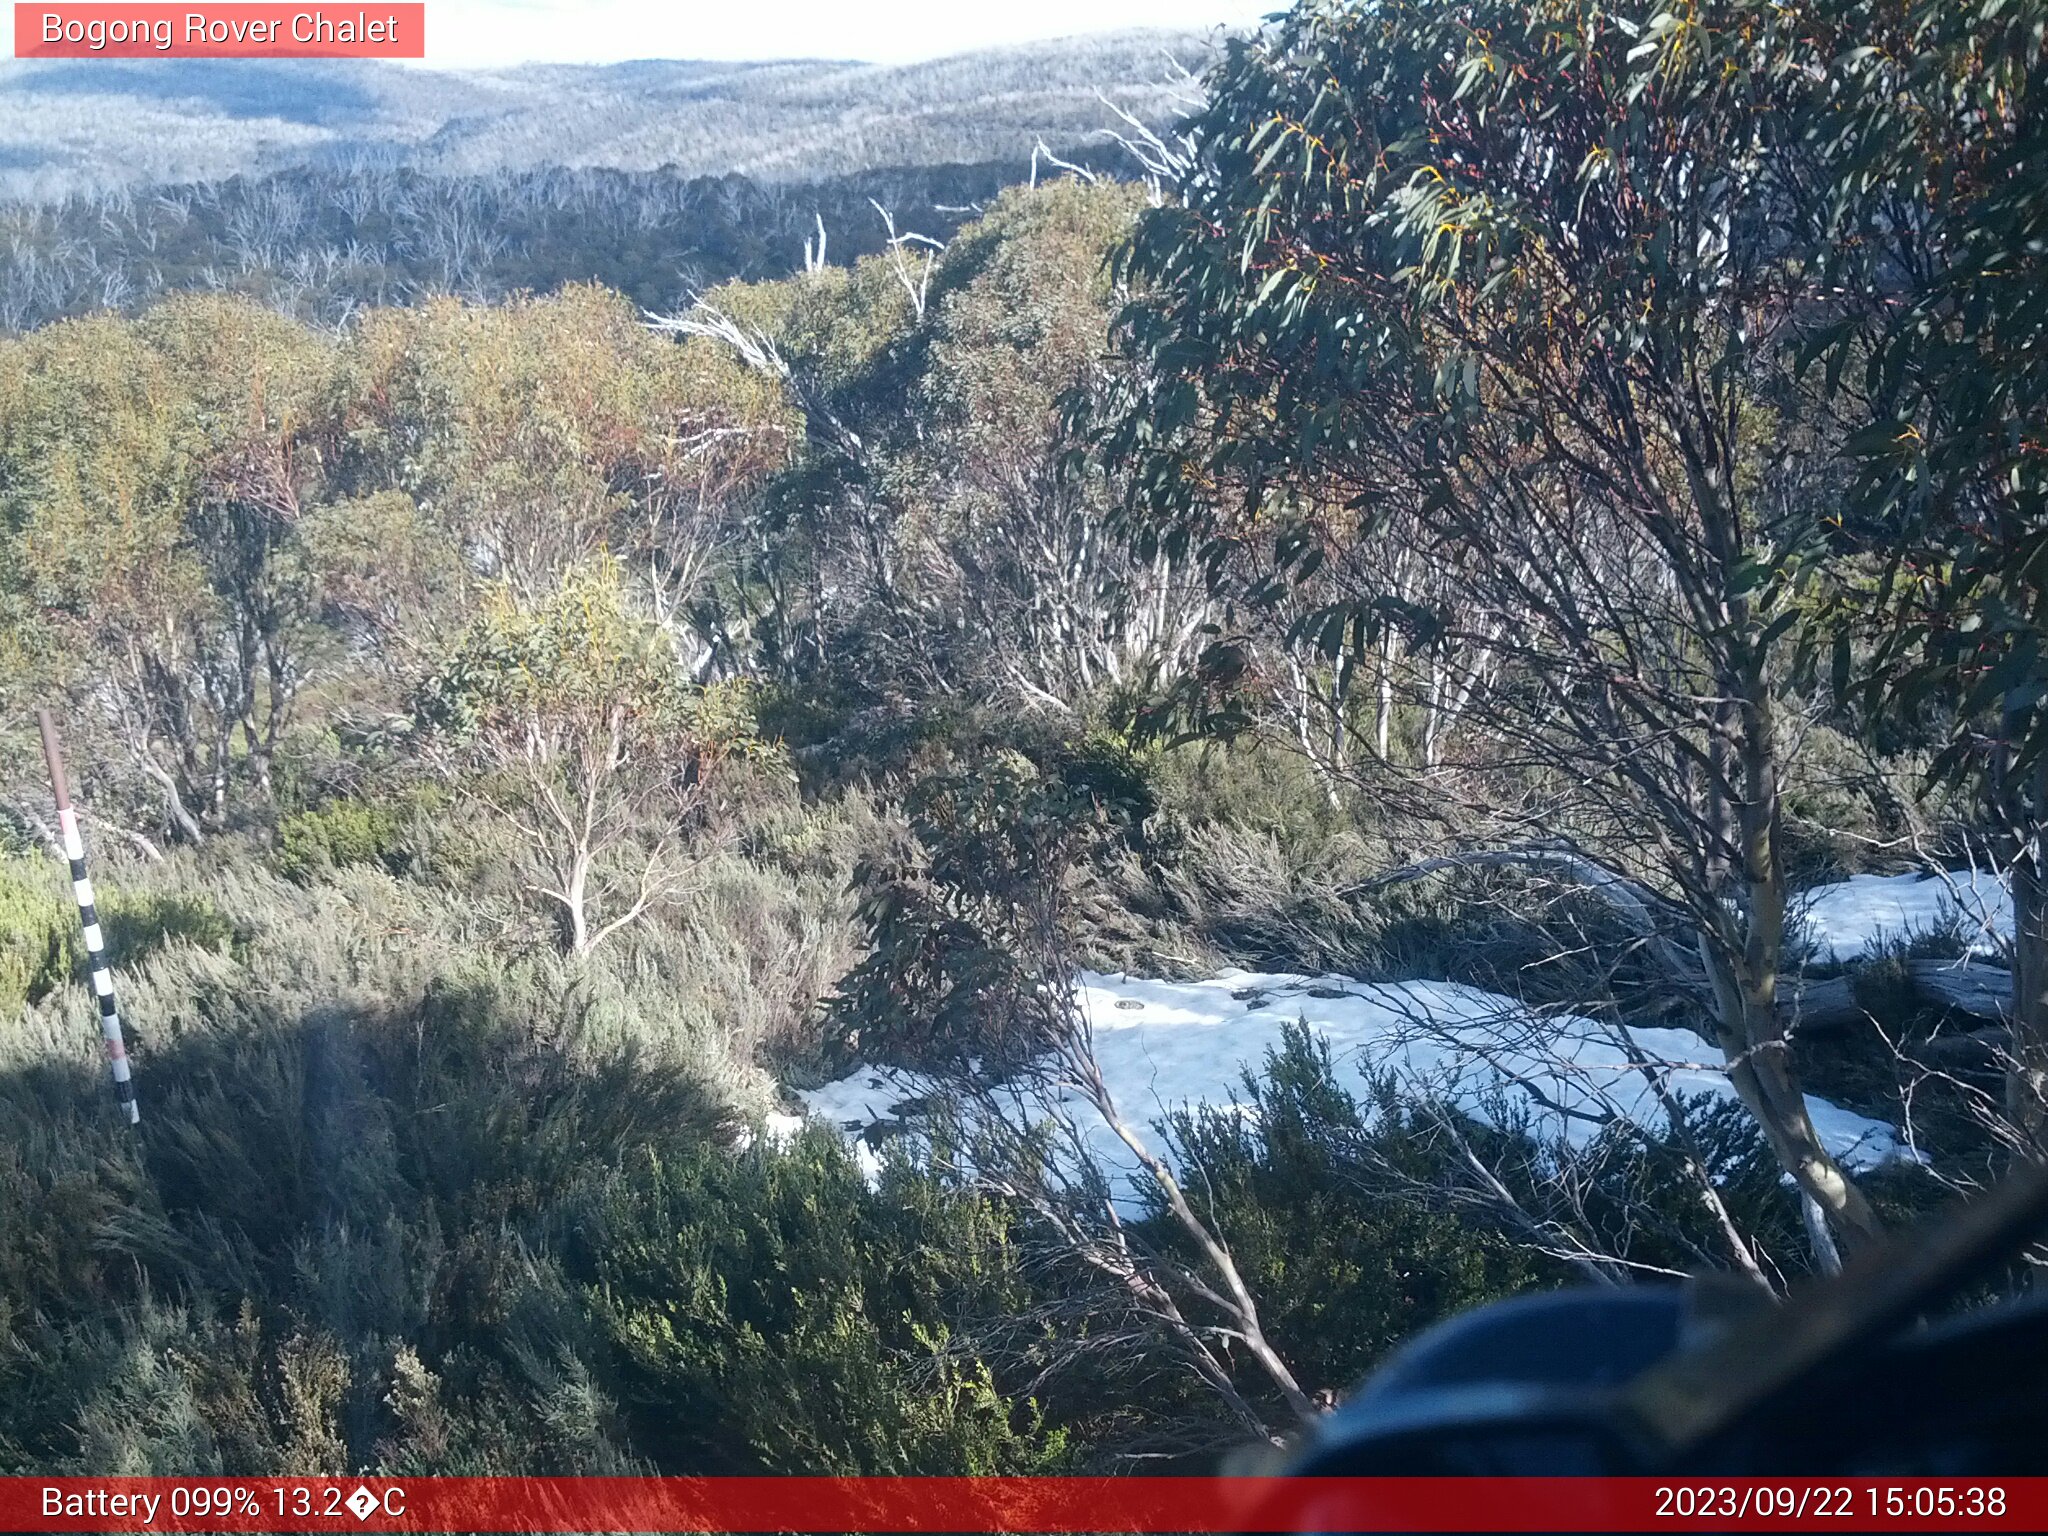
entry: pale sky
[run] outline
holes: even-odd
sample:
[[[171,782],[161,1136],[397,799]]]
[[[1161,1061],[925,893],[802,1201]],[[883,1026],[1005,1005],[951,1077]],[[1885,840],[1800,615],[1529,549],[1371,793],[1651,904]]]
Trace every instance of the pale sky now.
[[[1025,41],[1138,27],[1205,28],[1216,25],[1246,25],[1283,6],[1279,0],[939,0],[587,0],[427,0],[427,59],[429,67],[483,67],[529,62],[591,63],[641,58],[748,59],[826,57],[900,63]]]

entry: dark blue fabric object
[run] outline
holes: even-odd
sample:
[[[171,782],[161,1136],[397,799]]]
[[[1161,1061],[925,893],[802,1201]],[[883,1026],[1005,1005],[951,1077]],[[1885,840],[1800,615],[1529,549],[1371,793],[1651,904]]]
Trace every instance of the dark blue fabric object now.
[[[1606,1430],[1603,1414],[1614,1392],[1681,1347],[1688,1305],[1679,1287],[1568,1291],[1506,1300],[1437,1326],[1398,1352],[1321,1425],[1295,1470],[1314,1475],[1388,1474],[1596,1475],[1627,1469],[1627,1453]]]
[[[1400,1394],[1477,1383],[1597,1387],[1620,1386],[1679,1347],[1686,1308],[1683,1290],[1675,1286],[1564,1291],[1509,1299],[1476,1310],[1425,1332],[1391,1357],[1339,1414]]]

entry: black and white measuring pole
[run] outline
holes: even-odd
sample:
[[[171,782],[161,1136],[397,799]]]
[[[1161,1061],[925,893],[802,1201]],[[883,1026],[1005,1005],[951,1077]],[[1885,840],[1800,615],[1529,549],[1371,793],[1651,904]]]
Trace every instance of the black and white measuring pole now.
[[[129,1125],[139,1124],[139,1108],[135,1099],[129,1063],[96,908],[93,888],[86,870],[84,849],[76,814],[70,802],[61,749],[54,724],[48,710],[37,711],[43,749],[54,792],[63,850],[69,864],[74,892],[79,907],[90,968],[91,983],[99,1007],[103,1037],[118,1101]]]

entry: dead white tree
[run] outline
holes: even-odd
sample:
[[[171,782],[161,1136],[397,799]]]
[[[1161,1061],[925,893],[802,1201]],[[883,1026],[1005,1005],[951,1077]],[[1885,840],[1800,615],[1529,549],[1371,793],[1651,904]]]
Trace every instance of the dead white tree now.
[[[883,220],[887,238],[885,247],[893,275],[911,302],[917,320],[921,322],[925,317],[931,280],[939,258],[946,249],[944,242],[915,232],[898,232],[892,211],[871,197],[870,204]]]
[[[1315,1421],[1319,1408],[1264,1332],[1257,1303],[1221,1230],[1191,1200],[1180,1175],[1117,1101],[1096,1058],[1092,1028],[1071,973],[1041,987],[1031,1030],[1041,1049],[992,1077],[980,1063],[962,1058],[944,1080],[967,1108],[968,1179],[1033,1211],[1060,1256],[1105,1279],[1117,1304],[1198,1377],[1245,1430],[1263,1438]],[[1182,1243],[1172,1250],[1145,1239],[1126,1214],[1135,1205],[1161,1211]],[[1138,1189],[1123,1189],[1107,1166],[1101,1136],[1106,1132],[1136,1166]],[[1277,1425],[1257,1399],[1277,1399],[1287,1418]],[[1256,1386],[1241,1381],[1240,1356],[1250,1360]]]
[[[1120,146],[1139,167],[1146,185],[1149,201],[1155,207],[1162,206],[1173,188],[1194,164],[1197,152],[1192,134],[1179,131],[1160,132],[1098,91],[1098,100],[1124,124],[1122,129],[1102,129],[1102,135]],[[1202,103],[1203,95],[1194,77],[1176,61],[1168,59],[1176,74],[1173,91],[1186,116]]]

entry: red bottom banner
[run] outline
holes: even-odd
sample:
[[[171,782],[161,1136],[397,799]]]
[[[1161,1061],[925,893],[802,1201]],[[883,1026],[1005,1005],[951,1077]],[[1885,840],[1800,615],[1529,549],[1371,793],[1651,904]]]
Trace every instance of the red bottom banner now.
[[[821,1533],[1604,1532],[1680,1530],[2048,1530],[2048,1479],[1724,1478],[915,1478],[390,1478],[0,1478],[0,1532],[250,1532]]]

